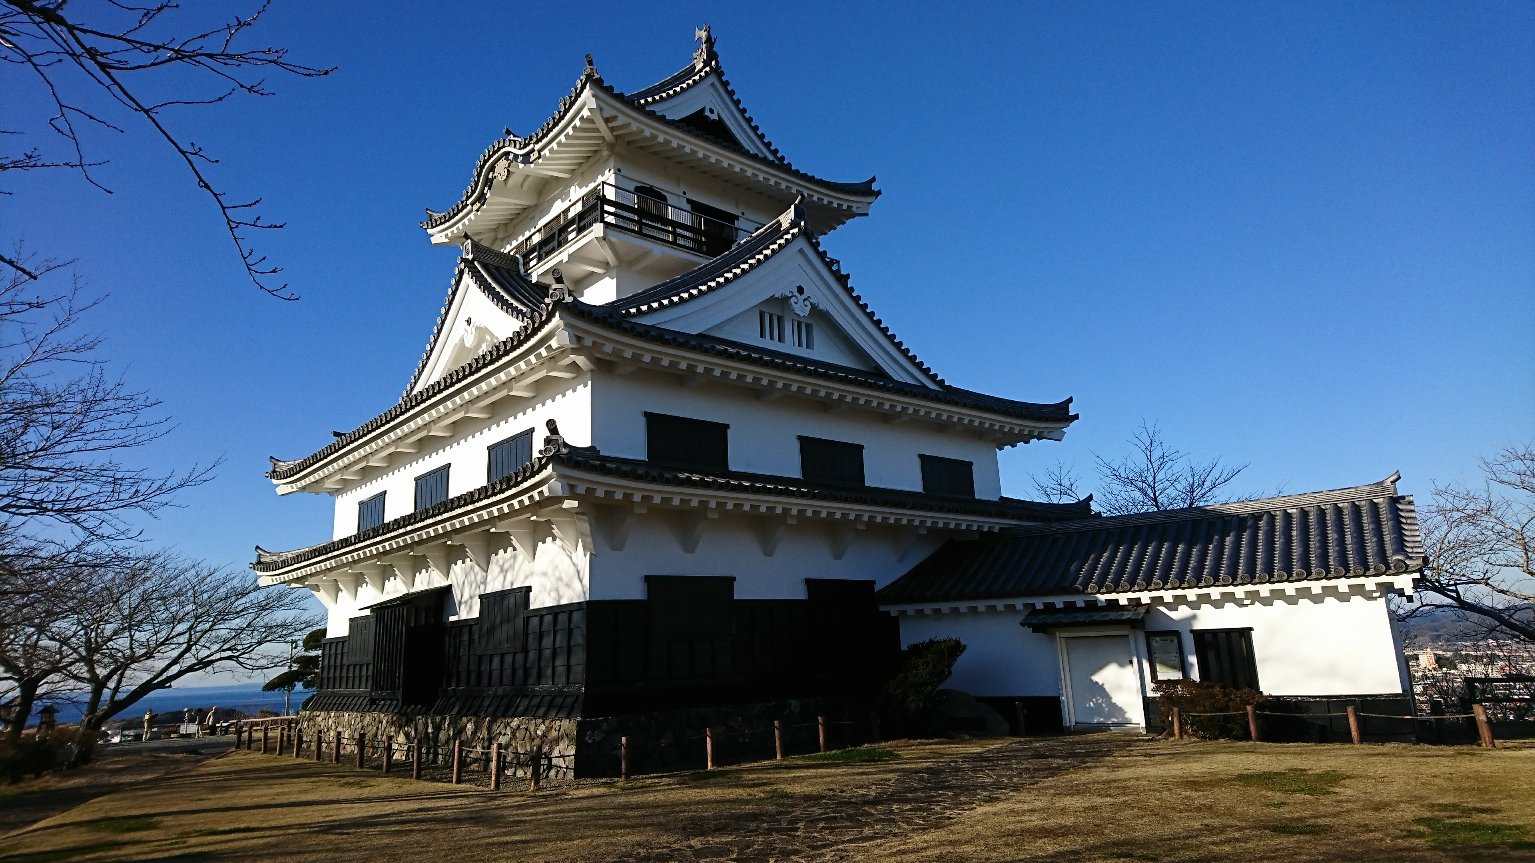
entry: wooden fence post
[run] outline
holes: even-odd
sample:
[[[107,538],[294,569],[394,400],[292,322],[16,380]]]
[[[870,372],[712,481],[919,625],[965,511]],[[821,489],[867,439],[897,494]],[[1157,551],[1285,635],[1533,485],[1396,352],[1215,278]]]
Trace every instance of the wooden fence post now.
[[[620,741],[620,781],[627,781],[629,774],[629,745],[627,736],[621,736]]]
[[[332,761],[333,764],[340,764],[341,762],[343,736],[341,731],[337,729],[334,733]]]
[[[501,744],[498,742],[492,743],[490,764],[491,776],[490,778],[491,790],[496,791],[500,790],[501,782]]]
[[[1175,706],[1171,708],[1171,721],[1174,740],[1182,739],[1182,733],[1181,712],[1179,707]]]
[[[712,727],[706,726],[705,730],[706,768],[712,770],[715,766]]]
[[[1361,731],[1358,713],[1355,705],[1346,705],[1346,712],[1349,727],[1351,742],[1356,745],[1361,744]]]
[[[530,766],[530,782],[529,791],[537,791],[540,789],[542,768],[542,754],[543,742],[540,740],[535,742],[531,755]]]
[[[356,765],[357,769],[362,769],[365,767],[366,745],[366,734],[360,731],[357,736],[357,746]]]
[[[294,743],[293,755],[296,760],[301,757],[302,737],[302,730],[301,726],[295,726],[294,733]]]
[[[283,756],[285,753],[285,748],[287,740],[287,730],[286,723],[278,726],[278,735],[276,753],[277,756]]]
[[[381,772],[387,775],[390,771],[392,766],[392,759],[394,746],[392,737],[384,741],[382,753],[382,761]]]
[[[247,722],[246,739],[246,750],[249,751],[254,748],[255,731],[254,726]]]
[[[773,722],[773,731],[774,753],[775,760],[781,760],[783,756],[782,720],[776,719]]]
[[[1255,705],[1249,704],[1246,709],[1250,738],[1253,742],[1258,742],[1259,738],[1258,723]]]
[[[1478,732],[1480,745],[1485,748],[1497,748],[1484,705],[1480,704],[1472,704],[1472,710]]]
[[[826,717],[823,715],[818,715],[817,720],[819,751],[823,753],[827,751],[827,728]]]
[[[269,723],[263,723],[261,729],[261,737],[260,752],[265,755],[268,751]]]
[[[239,749],[241,747],[242,737],[242,726],[240,722],[237,721],[233,723],[235,742],[235,749]]]
[[[411,742],[411,757],[412,761],[411,778],[418,780],[420,779],[421,762],[421,744],[419,738],[413,738]]]
[[[323,743],[324,737],[318,730],[315,734],[314,749],[314,757],[317,764],[323,760]]]
[[[461,740],[454,739],[451,756],[452,757],[451,770],[451,784],[459,784],[461,776]]]
[[[1014,707],[1017,725],[1017,736],[1027,736],[1027,729],[1026,712],[1022,701],[1014,701]]]

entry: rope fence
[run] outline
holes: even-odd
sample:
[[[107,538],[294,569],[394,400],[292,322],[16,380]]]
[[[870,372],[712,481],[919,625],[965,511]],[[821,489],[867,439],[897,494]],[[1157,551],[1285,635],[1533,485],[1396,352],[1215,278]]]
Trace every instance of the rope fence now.
[[[263,753],[379,771],[385,774],[409,768],[411,778],[484,786],[500,791],[506,779],[525,779],[533,792],[558,773],[574,777],[575,753],[554,753],[544,741],[535,741],[531,749],[520,750],[496,742],[489,747],[470,747],[457,740],[444,744],[434,736],[405,741],[370,739],[366,733],[344,735],[338,731],[322,735],[306,735],[295,717],[274,717],[234,722],[235,748]],[[769,727],[704,727],[702,733],[657,740],[636,741],[623,734],[617,746],[618,781],[628,781],[635,756],[643,752],[660,753],[664,764],[696,757],[701,747],[706,771],[720,767],[720,751],[750,739],[771,735],[774,759],[783,759],[790,748],[785,741],[796,732],[815,731],[815,752],[831,752],[833,728],[846,749],[865,723],[817,716],[814,721],[790,723],[775,719]],[[878,716],[873,716],[867,724],[871,730],[868,743],[880,739]]]

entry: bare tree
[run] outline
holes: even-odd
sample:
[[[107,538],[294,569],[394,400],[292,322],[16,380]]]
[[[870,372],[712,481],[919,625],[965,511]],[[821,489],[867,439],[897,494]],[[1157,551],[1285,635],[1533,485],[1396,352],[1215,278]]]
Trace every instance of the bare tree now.
[[[80,598],[76,612],[60,623],[53,637],[69,655],[68,676],[86,693],[74,762],[89,761],[104,722],[157,689],[166,688],[190,674],[222,668],[261,672],[287,663],[287,642],[301,638],[319,622],[306,609],[308,598],[300,592],[257,587],[247,576],[198,561],[181,560],[164,552],[138,556],[121,565],[84,573],[75,591]]]
[[[210,24],[198,3],[190,12],[171,0],[151,0],[141,3],[113,0],[84,6],[63,0],[0,0],[0,60],[17,69],[12,81],[30,80],[48,107],[46,120],[39,118],[37,126],[50,143],[37,145],[16,129],[2,130],[21,139],[21,151],[0,154],[0,171],[72,168],[97,189],[111,193],[95,170],[105,162],[94,158],[90,132],[124,133],[131,124],[140,123],[184,165],[190,178],[213,202],[251,282],[274,297],[296,299],[286,284],[273,284],[281,268],[269,264],[250,244],[251,233],[282,228],[282,224],[265,221],[257,211],[261,199],[234,198],[215,183],[210,168],[218,162],[176,127],[177,109],[218,104],[238,95],[271,96],[262,76],[272,72],[306,78],[325,76],[334,70],[292,62],[282,47],[243,48],[268,6],[263,2],[250,14]],[[27,277],[38,275],[20,259],[0,254],[0,263]]]
[[[1427,609],[1450,605],[1462,621],[1479,626],[1483,634],[1502,633],[1535,642],[1535,446],[1529,443],[1507,445],[1492,457],[1481,460],[1483,479],[1479,486],[1434,484],[1435,501],[1423,511],[1422,529],[1429,562],[1420,580],[1420,590],[1444,601]]]
[[[1144,420],[1130,439],[1131,453],[1115,461],[1094,453],[1098,479],[1094,500],[1098,509],[1109,515],[1192,507],[1229,500],[1228,488],[1246,468],[1247,464],[1229,465],[1218,459],[1198,461],[1167,443],[1157,423],[1148,425]],[[1034,479],[1035,489],[1044,500],[1065,501],[1081,499],[1080,482],[1072,469],[1059,462]]]
[[[124,516],[151,513],[170,504],[175,493],[208,480],[212,467],[193,467],[179,473],[155,473],[123,463],[120,455],[165,436],[173,427],[156,413],[160,402],[130,388],[96,356],[101,338],[81,332],[82,316],[99,301],[85,299],[77,283],[59,294],[37,289],[39,284],[16,271],[0,287],[0,536],[14,556],[18,548],[16,536],[39,525],[64,526],[92,540],[129,538],[135,534]],[[45,278],[60,265],[45,262],[32,268]]]

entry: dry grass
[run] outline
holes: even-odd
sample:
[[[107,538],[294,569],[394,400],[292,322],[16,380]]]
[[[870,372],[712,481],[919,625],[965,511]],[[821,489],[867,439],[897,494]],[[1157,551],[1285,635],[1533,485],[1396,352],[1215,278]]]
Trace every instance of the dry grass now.
[[[1401,746],[1269,745],[1152,741],[1098,748],[1097,760],[1059,769],[1007,771],[1007,763],[1026,768],[1083,747],[1081,738],[1058,738],[1000,751],[1008,758],[975,762],[994,741],[888,744],[898,758],[882,761],[793,761],[741,766],[711,773],[552,789],[534,795],[431,784],[238,751],[157,781],[110,794],[0,839],[0,860],[16,863],[56,860],[222,861],[318,860],[419,863],[424,853],[478,861],[563,861],[761,859],[764,846],[789,859],[940,861],[1082,860],[1087,861],[1382,861],[1535,860],[1535,800],[1527,791],[1535,750],[1480,750]],[[910,806],[911,782],[928,782],[952,764],[985,764],[974,800],[951,788],[934,794],[931,805]],[[837,842],[817,842],[822,815],[850,812],[865,820],[843,820]]]

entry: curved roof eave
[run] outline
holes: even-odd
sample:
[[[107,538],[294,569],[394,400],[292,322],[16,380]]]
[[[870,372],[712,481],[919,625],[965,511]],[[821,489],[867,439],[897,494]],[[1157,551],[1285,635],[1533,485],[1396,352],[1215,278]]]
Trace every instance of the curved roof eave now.
[[[810,189],[827,195],[871,203],[882,194],[874,186],[876,176],[857,182],[835,181],[820,177],[797,168],[780,156],[776,159],[767,158],[718,140],[651,110],[607,84],[592,65],[588,54],[588,64],[569,93],[561,99],[558,108],[537,130],[526,136],[508,135],[495,141],[485,149],[477,160],[470,182],[458,200],[446,210],[434,211],[429,208],[420,226],[430,232],[438,231],[458,219],[476,210],[486,197],[501,168],[497,157],[504,155],[513,163],[531,164],[537,161],[540,147],[573,113],[578,103],[588,94],[601,94],[628,108],[639,111],[646,118],[663,124],[674,133],[686,136],[700,143],[724,148],[734,156],[747,160],[765,168],[784,172]]]

